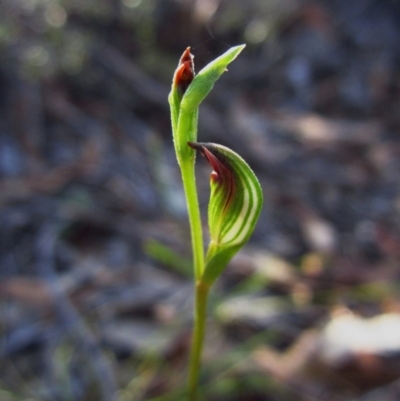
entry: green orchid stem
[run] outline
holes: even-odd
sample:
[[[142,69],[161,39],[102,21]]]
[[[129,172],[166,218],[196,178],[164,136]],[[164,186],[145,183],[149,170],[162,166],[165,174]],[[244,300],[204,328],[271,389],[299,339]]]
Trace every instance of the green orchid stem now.
[[[189,365],[188,388],[189,386],[189,401],[197,401],[199,375],[200,371],[201,357],[204,340],[206,320],[207,299],[209,290],[209,286],[201,281],[201,276],[205,269],[202,226],[201,222],[194,168],[195,154],[193,150],[188,147],[189,151],[194,153],[191,156],[180,160],[179,163],[181,170],[188,211],[191,234],[195,279],[194,321],[194,325],[192,335],[191,351]]]
[[[202,226],[199,207],[196,183],[195,177],[194,162],[195,155],[193,153],[192,157],[181,161],[180,164],[184,189],[185,193],[190,225],[193,257],[195,277],[196,281],[199,279],[204,269],[204,252],[203,241]]]
[[[189,366],[189,401],[197,401],[198,385],[202,352],[205,334],[207,307],[207,300],[210,287],[200,280],[196,282],[195,289],[194,321],[194,325],[192,337],[191,352]]]

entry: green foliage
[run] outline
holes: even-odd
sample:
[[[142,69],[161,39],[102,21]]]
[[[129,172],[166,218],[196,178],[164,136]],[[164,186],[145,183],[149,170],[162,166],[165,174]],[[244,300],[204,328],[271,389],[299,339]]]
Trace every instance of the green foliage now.
[[[172,249],[155,240],[149,240],[144,243],[144,252],[153,259],[158,261],[163,264],[180,273],[186,276],[192,276],[191,262],[183,257]]]

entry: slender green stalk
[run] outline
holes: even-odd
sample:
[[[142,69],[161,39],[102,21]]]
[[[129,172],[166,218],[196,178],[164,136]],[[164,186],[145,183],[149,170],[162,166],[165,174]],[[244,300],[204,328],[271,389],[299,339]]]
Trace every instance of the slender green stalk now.
[[[180,157],[178,159],[181,170],[183,185],[185,193],[191,234],[192,249],[195,279],[194,321],[192,334],[191,353],[189,363],[189,374],[188,378],[189,394],[189,401],[197,401],[198,383],[202,350],[204,341],[207,303],[208,287],[201,284],[200,278],[204,269],[204,251],[202,227],[195,176],[195,151],[188,146],[184,149],[187,153],[186,158]],[[197,119],[187,119],[186,114],[182,111],[179,123],[179,129],[185,129],[188,136],[196,135],[192,131],[197,129],[197,124],[193,125],[193,120],[197,123]]]
[[[188,211],[191,234],[195,279],[198,280],[204,270],[204,252],[203,241],[202,226],[199,207],[196,183],[195,179],[194,160],[194,154],[191,159],[181,160],[181,170],[183,183],[186,199]]]
[[[202,351],[204,341],[206,324],[207,300],[210,287],[201,281],[197,281],[195,287],[194,325],[192,339],[190,360],[189,373],[189,401],[196,401],[198,392],[198,384]]]
[[[202,282],[200,278],[204,269],[204,254],[202,228],[195,177],[194,162],[194,155],[193,160],[189,159],[185,161],[181,161],[181,168],[183,184],[185,192],[191,232],[195,278],[194,320],[194,325],[192,333],[191,353],[189,363],[189,374],[188,379],[189,401],[197,401],[198,382],[200,370],[202,350],[204,341],[206,321],[207,300],[209,287]]]

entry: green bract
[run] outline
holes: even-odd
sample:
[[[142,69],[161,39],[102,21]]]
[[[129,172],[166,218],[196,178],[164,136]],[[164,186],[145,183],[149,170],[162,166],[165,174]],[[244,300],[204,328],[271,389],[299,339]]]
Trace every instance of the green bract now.
[[[227,66],[238,56],[240,52],[244,49],[245,45],[240,45],[231,48],[219,57],[211,62],[200,71],[195,77],[182,98],[181,106],[181,110],[185,110],[187,113],[199,107],[200,103],[204,100],[213,87],[216,81],[219,79],[223,72],[227,70]]]
[[[208,212],[208,220],[211,239],[206,258],[206,265],[202,280],[211,285],[220,274],[234,254],[247,242],[254,229],[262,208],[263,198],[261,187],[257,178],[247,163],[236,153],[224,146],[212,143],[188,143],[191,147],[199,151],[207,160],[213,168],[210,178],[211,191]]]
[[[193,155],[193,151],[185,145],[188,141],[195,142],[197,139],[197,131],[198,109],[201,103],[211,90],[215,83],[226,69],[229,64],[237,57],[240,52],[244,49],[245,45],[242,45],[233,47],[216,59],[211,62],[195,76],[193,58],[188,47],[183,54],[174,75],[171,91],[169,95],[169,99],[174,142],[179,164],[185,158],[189,158]]]

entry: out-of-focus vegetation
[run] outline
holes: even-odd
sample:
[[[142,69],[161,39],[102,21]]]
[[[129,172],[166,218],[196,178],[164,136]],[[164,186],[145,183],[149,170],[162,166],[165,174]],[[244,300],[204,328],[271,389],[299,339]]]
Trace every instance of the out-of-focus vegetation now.
[[[172,145],[167,96],[176,61],[188,45],[195,55],[196,71],[234,44],[247,43],[246,49],[229,69],[200,110],[199,139],[218,143],[238,150],[254,169],[264,190],[265,206],[251,242],[232,262],[213,293],[201,389],[205,400],[255,400],[391,401],[399,398],[400,317],[399,312],[400,213],[399,204],[400,5],[397,1],[227,0],[2,0],[0,6],[0,400],[75,401],[185,400],[185,381],[192,309],[188,228],[180,180]],[[202,209],[207,210],[209,168],[199,162],[198,176]]]

